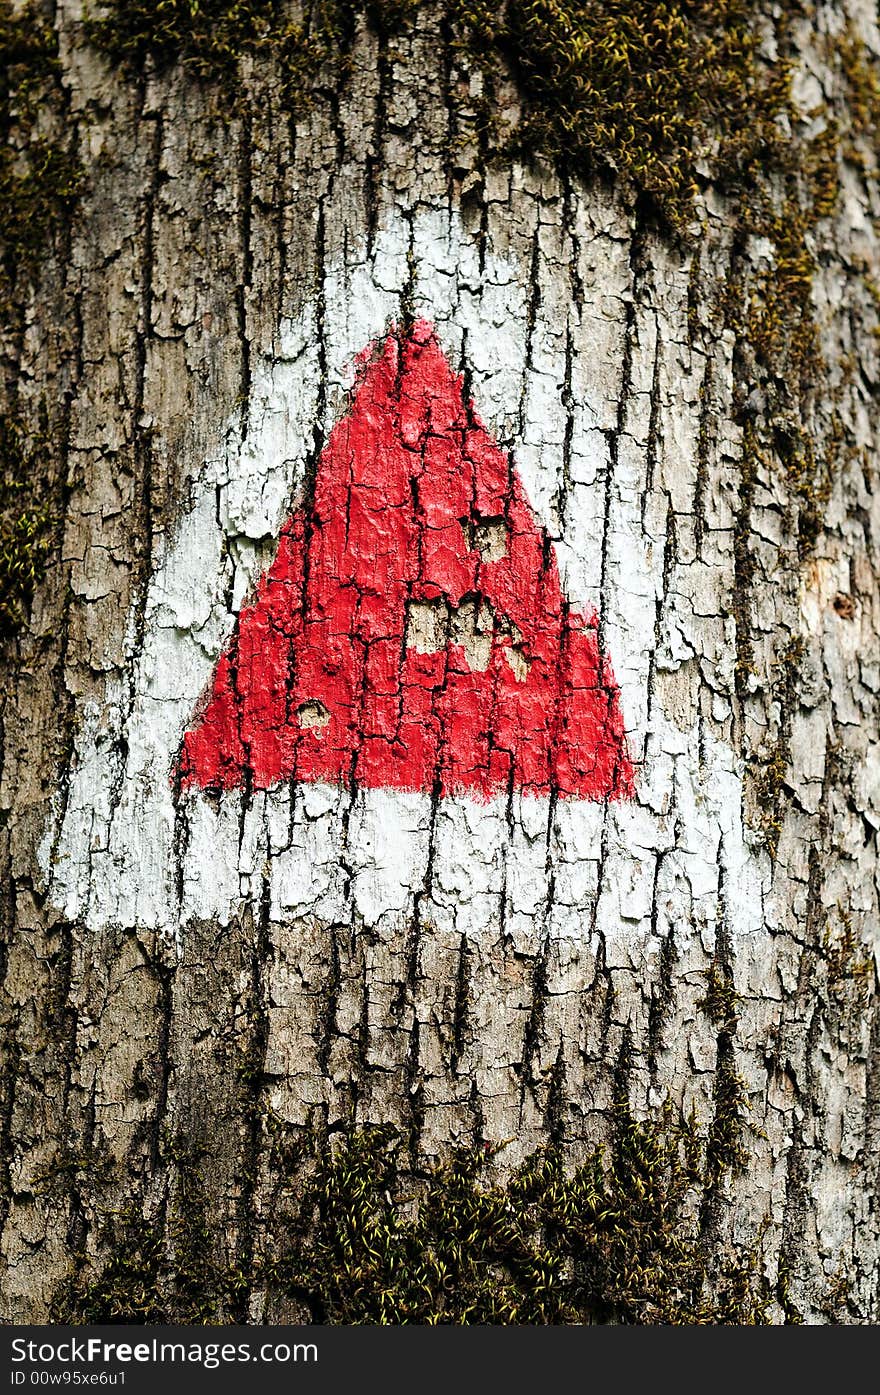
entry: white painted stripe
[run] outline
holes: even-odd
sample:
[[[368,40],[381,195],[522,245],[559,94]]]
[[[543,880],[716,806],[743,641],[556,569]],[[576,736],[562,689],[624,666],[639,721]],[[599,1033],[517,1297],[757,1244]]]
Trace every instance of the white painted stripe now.
[[[191,504],[172,540],[159,539],[146,604],[143,650],[135,654],[132,628],[133,689],[109,683],[104,703],[82,711],[67,801],[46,832],[40,855],[51,899],[61,913],[94,928],[115,923],[180,935],[196,916],[226,924],[247,900],[259,903],[267,874],[273,919],[386,925],[411,916],[417,894],[423,920],[473,936],[502,922],[513,937],[604,935],[607,949],[649,936],[656,876],[659,933],[683,915],[712,941],[719,913],[719,863],[725,868],[732,933],[749,933],[763,924],[762,894],[769,869],[743,837],[740,770],[730,748],[707,731],[680,730],[673,715],[648,706],[648,678],[663,565],[663,519],[643,517],[645,440],[622,437],[612,485],[603,620],[633,755],[644,759],[633,804],[559,803],[520,798],[509,811],[503,801],[445,800],[432,820],[428,796],[383,790],[348,792],[315,785],[257,795],[245,810],[241,792],[228,792],[216,806],[199,793],[186,794],[176,817],[169,776],[174,754],[235,620],[223,601],[231,582],[235,610],[271,556],[272,543],[301,483],[318,413],[320,367],[314,310],[281,327],[274,355],[255,364],[246,440],[235,420],[191,484]],[[620,320],[597,312],[580,320],[559,299],[550,265],[541,263],[541,299],[527,363],[530,269],[491,254],[481,268],[477,248],[448,211],[395,221],[351,263],[333,268],[325,280],[324,348],[329,372],[326,431],[343,408],[354,356],[399,313],[412,236],[416,311],[435,322],[453,365],[467,358],[478,412],[503,444],[512,446],[531,503],[555,537],[565,589],[575,605],[599,608],[609,429],[615,424]],[[693,597],[668,604],[657,664],[672,670],[696,652],[719,670],[731,664],[732,636],[718,623],[710,653]],[[572,386],[574,425],[568,495],[560,510],[566,413],[563,397],[567,324],[573,336]],[[696,423],[679,449],[696,457]],[[117,770],[116,742],[128,743],[124,771]],[[182,885],[176,883],[175,838],[182,851]],[[728,559],[719,548],[718,577],[718,588]],[[433,843],[430,883],[424,882]]]

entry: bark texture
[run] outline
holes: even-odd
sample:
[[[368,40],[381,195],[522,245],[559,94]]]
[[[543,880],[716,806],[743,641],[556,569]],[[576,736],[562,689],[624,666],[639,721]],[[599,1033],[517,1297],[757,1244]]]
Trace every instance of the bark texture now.
[[[839,437],[828,482],[809,496],[803,470],[778,464],[793,423],[772,414],[749,333],[783,283],[778,242],[749,232],[707,177],[685,238],[667,238],[631,199],[533,164],[491,163],[479,135],[480,75],[424,6],[412,31],[389,44],[361,22],[348,81],[294,120],[281,108],[271,70],[246,73],[252,99],[237,110],[178,68],[127,78],[82,40],[77,0],[63,0],[56,15],[69,113],[88,180],[68,245],[47,251],[5,361],[30,415],[47,402],[64,533],[25,630],[9,650],[3,699],[4,1027],[2,1314],[14,1322],[70,1315],[138,1223],[178,1260],[188,1219],[241,1279],[212,1300],[214,1317],[258,1322],[323,1318],[260,1263],[295,1189],[301,1140],[383,1122],[398,1126],[414,1173],[460,1146],[490,1150],[497,1179],[550,1141],[575,1165],[612,1134],[623,1102],[636,1120],[656,1118],[665,1101],[696,1118],[708,1158],[680,1219],[719,1270],[751,1261],[771,1321],[877,1321],[880,1020],[877,1010],[880,647],[877,309],[866,285],[879,276],[872,167],[841,156],[840,194],[816,225],[811,295],[828,377],[805,427],[817,450]],[[571,606],[598,616],[600,642],[615,670],[636,796],[602,803],[494,794],[486,801],[313,784],[208,795],[171,788],[170,767],[241,608],[273,559],[284,518],[309,502],[321,449],[347,405],[353,357],[392,325],[428,318],[488,430],[513,460],[554,551]],[[839,30],[839,6],[819,8],[796,27],[795,97],[805,113],[836,94],[823,40]],[[867,44],[879,45],[872,7],[853,4],[850,18]],[[179,1284],[164,1312],[199,1312]],[[513,84],[493,98],[515,114]]]

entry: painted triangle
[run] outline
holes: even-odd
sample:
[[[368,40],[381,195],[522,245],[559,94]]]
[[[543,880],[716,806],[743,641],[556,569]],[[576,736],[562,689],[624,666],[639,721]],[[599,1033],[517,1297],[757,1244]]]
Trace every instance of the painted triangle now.
[[[530,794],[596,799],[628,797],[634,788],[618,693],[609,659],[599,651],[597,618],[572,611],[562,591],[554,548],[533,514],[516,469],[479,421],[429,324],[419,321],[407,332],[393,332],[362,355],[351,409],[333,430],[319,461],[312,505],[292,513],[281,534],[275,560],[240,615],[234,636],[182,743],[179,774],[183,787],[266,789],[285,781],[319,781],[487,797],[496,791],[520,788]]]

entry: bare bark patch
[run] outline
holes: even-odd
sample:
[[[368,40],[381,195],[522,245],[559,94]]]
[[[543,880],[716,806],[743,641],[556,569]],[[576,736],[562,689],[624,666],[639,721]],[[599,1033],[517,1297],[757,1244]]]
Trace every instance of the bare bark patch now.
[[[330,719],[330,715],[327,709],[320,701],[315,700],[300,704],[297,709],[297,719],[301,728],[310,729],[321,728],[327,725]]]

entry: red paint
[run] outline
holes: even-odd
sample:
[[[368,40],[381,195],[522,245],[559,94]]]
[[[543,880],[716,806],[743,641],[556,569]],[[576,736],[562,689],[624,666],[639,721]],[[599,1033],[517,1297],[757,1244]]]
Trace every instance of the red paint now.
[[[464,400],[462,380],[452,372],[430,325],[418,322],[405,337],[393,333],[362,359],[351,411],[334,429],[318,465],[312,508],[294,513],[283,530],[275,560],[239,617],[236,635],[218,664],[208,697],[184,739],[180,771],[184,786],[268,788],[288,779],[483,795],[513,786],[532,793],[599,799],[631,795],[634,775],[627,757],[617,689],[609,661],[598,652],[597,620],[571,611],[562,593],[554,549],[533,514],[516,471]],[[408,605],[440,600],[464,617],[473,597],[491,606],[495,621],[484,671],[472,670],[464,646],[451,634],[437,652],[422,653],[406,643]],[[473,529],[495,519],[496,561],[477,550]],[[522,664],[505,653],[519,631]],[[325,720],[323,725],[302,725],[302,709]]]

